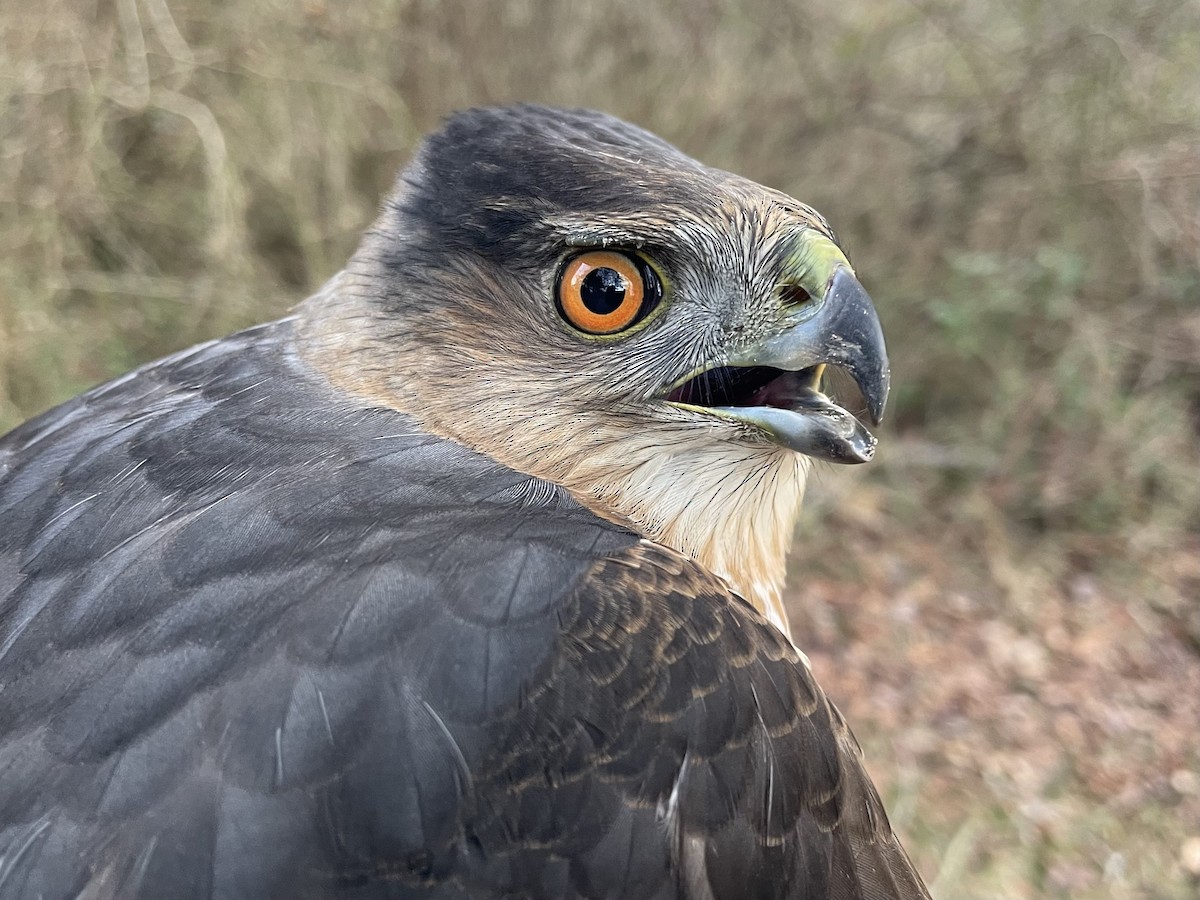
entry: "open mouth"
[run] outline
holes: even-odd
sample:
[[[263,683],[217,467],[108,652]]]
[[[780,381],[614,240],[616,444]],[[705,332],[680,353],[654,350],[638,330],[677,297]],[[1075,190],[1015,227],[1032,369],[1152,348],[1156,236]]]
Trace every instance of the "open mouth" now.
[[[754,426],[773,442],[813,457],[844,463],[866,462],[874,455],[877,441],[855,416],[821,391],[827,365],[819,364],[795,371],[766,366],[720,366],[704,371],[670,390],[662,399],[675,405]]]
[[[823,365],[817,365],[793,373],[768,366],[733,367],[723,366],[708,370],[684,382],[665,396],[666,401],[697,407],[736,407],[769,406],[780,408],[791,408],[802,393],[819,392]]]
[[[871,300],[837,250],[838,260],[831,273],[796,281],[809,298],[820,296],[821,300],[787,308],[779,329],[745,346],[728,348],[705,368],[665,387],[658,399],[685,412],[694,419],[717,419],[743,426],[731,432],[726,426],[723,434],[732,440],[767,441],[810,457],[844,463],[862,463],[873,458],[877,441],[857,417],[824,393],[823,382],[828,369],[845,373],[861,394],[861,407],[871,423],[880,424],[891,380],[882,330]]]

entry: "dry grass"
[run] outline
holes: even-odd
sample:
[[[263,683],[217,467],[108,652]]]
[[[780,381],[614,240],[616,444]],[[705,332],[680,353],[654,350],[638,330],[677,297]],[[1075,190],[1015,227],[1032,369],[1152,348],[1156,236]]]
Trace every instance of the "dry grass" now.
[[[701,0],[583,4],[552,2],[205,3],[200,0],[50,0],[0,14],[0,429],[147,358],[282,312],[340,266],[417,138],[451,108],[517,99],[600,107],[647,125],[708,162],[737,170],[814,203],[838,226],[885,317],[898,385],[881,461],[865,471],[826,473],[801,538],[795,608],[820,676],[857,725],[914,851],[942,897],[1190,898],[1200,886],[1181,864],[1181,846],[1200,835],[1200,669],[1200,9],[1193,0],[1036,2]]]

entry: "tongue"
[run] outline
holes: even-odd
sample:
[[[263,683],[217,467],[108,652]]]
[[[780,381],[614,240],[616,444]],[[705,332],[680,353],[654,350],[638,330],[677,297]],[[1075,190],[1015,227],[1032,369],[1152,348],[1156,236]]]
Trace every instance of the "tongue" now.
[[[751,400],[752,408],[727,406],[726,411],[749,419],[770,432],[785,446],[812,457],[843,463],[856,463],[868,461],[873,457],[877,441],[853,415],[835,404],[813,386],[811,378],[799,377],[799,373],[787,373],[757,390]]]
[[[803,377],[800,372],[787,372],[763,385],[751,394],[746,405],[794,409],[799,405],[808,406],[813,402],[813,398],[823,398],[816,388],[812,377],[806,371]]]

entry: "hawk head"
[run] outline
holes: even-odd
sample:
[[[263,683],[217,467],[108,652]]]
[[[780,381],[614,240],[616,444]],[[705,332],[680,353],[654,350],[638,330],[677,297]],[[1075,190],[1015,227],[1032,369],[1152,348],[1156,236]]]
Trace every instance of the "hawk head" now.
[[[370,402],[403,410],[432,432],[454,439],[519,470],[561,485],[593,510],[703,562],[787,630],[780,597],[785,557],[811,459],[861,463],[871,458],[876,441],[856,417],[821,392],[826,366],[842,368],[858,383],[869,420],[879,422],[888,391],[888,363],[876,313],[826,222],[815,210],[777,191],[699,163],[644,130],[597,112],[521,106],[461,112],[424,143],[347,268],[301,309],[302,350],[335,384]]]

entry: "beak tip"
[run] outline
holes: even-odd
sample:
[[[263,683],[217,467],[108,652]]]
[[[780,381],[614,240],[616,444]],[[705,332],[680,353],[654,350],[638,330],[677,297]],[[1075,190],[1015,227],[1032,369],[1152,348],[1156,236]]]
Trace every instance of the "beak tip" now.
[[[838,267],[830,280],[826,298],[840,313],[838,323],[845,339],[841,352],[835,354],[835,360],[845,366],[858,383],[865,399],[872,424],[877,426],[882,422],[890,387],[890,369],[882,329],[869,296],[852,272],[847,267]]]
[[[879,389],[875,396],[868,399],[869,409],[872,425],[877,426],[881,425],[883,421],[887,402],[890,392],[890,370],[885,363],[879,383]]]

